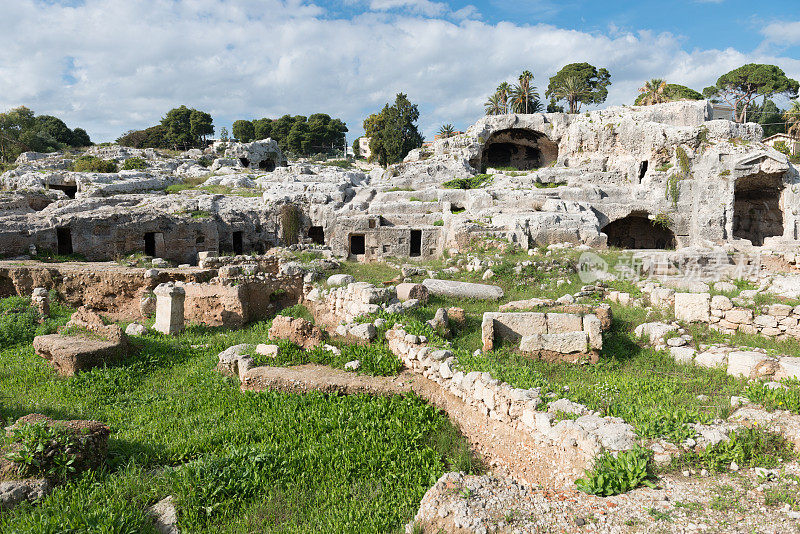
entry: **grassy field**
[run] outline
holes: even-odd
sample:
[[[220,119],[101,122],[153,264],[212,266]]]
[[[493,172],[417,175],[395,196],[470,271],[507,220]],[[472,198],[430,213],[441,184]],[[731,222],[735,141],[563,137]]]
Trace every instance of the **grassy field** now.
[[[770,409],[789,409],[800,414],[800,385],[787,381],[788,390],[770,390],[757,383],[748,385],[746,381],[728,376],[724,371],[677,363],[667,354],[648,347],[633,334],[634,327],[644,322],[667,319],[664,312],[612,304],[614,320],[611,330],[604,335],[604,347],[598,364],[585,366],[544,362],[527,358],[507,346],[477,356],[473,352],[482,347],[480,329],[483,311],[496,311],[501,303],[535,297],[554,299],[580,290],[582,283],[575,268],[578,252],[566,251],[545,256],[541,250],[531,257],[521,251],[493,259],[498,264],[491,267],[496,276],[484,282],[480,272],[439,273],[440,278],[499,285],[506,294],[499,303],[432,297],[427,305],[411,312],[405,321],[412,319],[417,323],[431,319],[439,307],[460,306],[466,311],[467,323],[454,331],[448,345],[456,352],[462,370],[488,372],[495,378],[521,388],[541,387],[543,391],[581,403],[606,415],[621,417],[635,426],[640,437],[681,441],[695,434],[686,424],[726,418],[731,412],[730,396],[746,396]],[[773,341],[757,336],[727,336],[702,327],[691,327],[697,343],[712,342],[766,348],[781,354],[800,355],[800,343],[793,341]],[[342,270],[361,280],[377,282],[398,277],[400,272],[383,264],[362,264],[346,263]],[[629,282],[617,282],[618,289],[637,292],[635,285]],[[438,270],[446,266],[441,260],[418,266]],[[611,265],[619,258],[619,252],[611,251],[603,256]],[[517,273],[514,268],[520,261],[536,262]],[[412,278],[418,282],[427,276],[421,275]]]
[[[464,441],[445,415],[414,397],[373,398],[364,396],[337,397],[240,392],[237,381],[215,373],[216,353],[232,344],[265,340],[266,324],[260,323],[238,332],[192,327],[176,339],[152,333],[136,340],[139,353],[121,366],[95,369],[71,378],[57,377],[47,363],[34,354],[29,342],[33,332],[25,331],[0,351],[0,417],[7,422],[34,411],[58,419],[99,419],[112,427],[107,468],[86,473],[61,486],[37,506],[23,506],[0,515],[0,532],[148,532],[150,524],[143,510],[166,495],[173,495],[179,508],[182,532],[248,532],[257,531],[306,532],[395,532],[414,515],[424,492],[448,469],[479,469]]]

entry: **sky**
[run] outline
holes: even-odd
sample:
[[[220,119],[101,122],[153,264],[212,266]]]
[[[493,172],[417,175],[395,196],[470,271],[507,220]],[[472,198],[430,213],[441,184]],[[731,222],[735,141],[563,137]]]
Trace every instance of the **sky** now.
[[[521,71],[530,70],[542,98],[550,77],[567,63],[585,61],[611,71],[612,83],[605,106],[632,103],[643,80],[658,77],[701,90],[727,71],[750,62],[776,64],[794,79],[800,79],[800,15],[796,0],[673,0],[669,1],[571,0],[318,0],[0,0],[0,112],[23,104],[38,113],[59,116],[71,127],[84,127],[95,142],[112,141],[126,131],[155,125],[170,108],[185,105],[212,113],[217,131],[235,120],[326,113],[347,121],[349,143],[362,133],[363,120],[403,91],[420,108],[420,130],[430,140],[442,124],[451,123],[461,131],[481,117],[485,100],[502,81],[514,82]]]

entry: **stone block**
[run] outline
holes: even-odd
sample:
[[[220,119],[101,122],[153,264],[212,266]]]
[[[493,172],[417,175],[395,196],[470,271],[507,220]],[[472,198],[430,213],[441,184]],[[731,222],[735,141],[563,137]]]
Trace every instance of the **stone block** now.
[[[753,316],[752,310],[745,308],[735,308],[730,310],[725,313],[725,320],[732,323],[739,324],[744,324],[752,322]]]
[[[750,378],[753,371],[761,362],[770,359],[764,354],[759,352],[749,351],[733,351],[728,354],[727,369],[728,374],[735,377],[739,377]]]
[[[726,355],[721,353],[704,352],[696,355],[694,363],[699,366],[709,368],[719,368],[727,366],[727,359]]]
[[[768,309],[768,314],[775,317],[785,317],[789,316],[792,312],[792,307],[788,305],[782,304],[771,304]]]
[[[432,279],[424,279],[423,284],[428,290],[430,294],[452,298],[463,299],[490,300],[500,300],[504,295],[503,289],[498,286],[446,280]]]
[[[789,378],[800,379],[800,357],[781,357],[778,362],[778,369],[774,377],[775,380],[781,380],[785,378]]]
[[[157,298],[156,307],[156,320],[153,328],[158,331],[169,335],[173,335],[182,331],[184,327],[184,313],[185,291],[183,287],[174,285],[173,283],[161,284],[155,288],[154,292]]]
[[[583,322],[580,316],[576,314],[564,313],[547,313],[547,334],[557,334],[580,331],[583,331]]]
[[[583,330],[587,335],[590,347],[593,349],[598,350],[602,349],[603,344],[602,331],[602,325],[600,320],[594,315],[587,315],[583,317]]]
[[[733,307],[733,303],[731,301],[727,296],[721,295],[714,295],[711,300],[711,306],[712,310],[718,310],[725,311],[729,310]]]
[[[683,346],[679,347],[670,347],[669,351],[674,360],[680,363],[693,363],[694,358],[697,352],[694,348]]]
[[[402,301],[406,301],[410,299],[416,299],[426,304],[430,296],[428,290],[423,284],[407,283],[402,283],[396,286],[397,298]]]
[[[778,326],[778,322],[775,316],[769,315],[759,315],[754,318],[753,323],[755,326],[765,328],[775,328]]]
[[[708,322],[710,313],[710,293],[684,293],[680,292],[675,294],[675,313],[676,319],[688,322]]]

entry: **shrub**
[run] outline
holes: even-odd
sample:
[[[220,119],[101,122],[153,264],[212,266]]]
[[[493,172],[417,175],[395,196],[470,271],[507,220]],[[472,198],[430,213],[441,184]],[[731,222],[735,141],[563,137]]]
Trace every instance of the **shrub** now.
[[[438,220],[433,222],[433,226],[442,226],[444,225],[444,221],[441,219]]]
[[[671,219],[668,214],[664,213],[658,213],[653,219],[653,223],[657,226],[665,229],[669,229],[672,223]]]
[[[126,159],[122,167],[122,170],[143,170],[147,168],[147,164],[145,160],[140,157],[132,157]]]
[[[78,172],[117,173],[117,166],[116,162],[108,160],[104,160],[95,156],[82,156],[75,160],[72,166],[72,170]]]
[[[782,153],[787,156],[792,156],[791,150],[787,144],[783,141],[779,141],[774,144],[773,147],[777,151]]]
[[[479,174],[472,177],[455,179],[442,183],[443,188],[460,189],[466,189],[464,190],[475,189],[487,185],[491,182],[492,176],[491,174]]]
[[[592,469],[585,472],[585,477],[576,481],[577,488],[589,494],[604,496],[610,496],[626,492],[643,484],[654,487],[649,480],[653,475],[652,470],[652,452],[637,445],[632,450],[621,452],[615,457],[610,452],[605,452],[595,458]]]

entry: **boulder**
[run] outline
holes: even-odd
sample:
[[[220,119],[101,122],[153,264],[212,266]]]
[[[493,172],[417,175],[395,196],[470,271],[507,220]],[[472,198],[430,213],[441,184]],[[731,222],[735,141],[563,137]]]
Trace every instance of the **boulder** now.
[[[144,335],[147,331],[147,327],[135,322],[128,325],[124,333],[129,336],[133,335],[138,336]]]
[[[362,323],[360,324],[356,324],[348,329],[348,334],[360,340],[369,341],[374,340],[377,335],[377,331],[374,325],[370,323]]]
[[[447,280],[433,279],[424,279],[423,284],[428,290],[430,294],[446,297],[460,299],[493,300],[499,300],[504,296],[504,292],[499,286]]]
[[[85,371],[91,368],[121,361],[129,354],[132,349],[126,336],[118,325],[105,325],[98,314],[82,308],[75,312],[67,325],[72,335],[56,334],[37,336],[33,341],[33,347],[37,354],[50,362],[59,374],[70,377],[80,371]]]
[[[0,483],[0,511],[9,510],[24,502],[35,502],[43,498],[51,492],[53,488],[53,484],[50,480],[42,478],[43,479],[31,479],[4,481]]]
[[[709,293],[689,293],[675,292],[675,315],[677,320],[689,322],[708,322],[710,315],[710,300],[711,298]]]
[[[410,283],[402,283],[397,285],[396,290],[398,299],[402,301],[406,301],[410,299],[416,299],[423,303],[427,303],[429,296],[429,292],[425,285]]]
[[[306,349],[312,348],[324,342],[324,338],[323,332],[317,327],[307,320],[300,318],[295,318],[279,315],[274,318],[268,337],[272,339],[286,339]]]
[[[177,510],[172,496],[168,496],[152,506],[146,509],[146,513],[151,516],[156,531],[160,534],[179,534],[179,530],[177,526],[178,520]]]
[[[332,286],[346,286],[356,281],[354,277],[350,275],[346,274],[335,274],[328,277],[327,281],[327,285]]]
[[[226,376],[236,376],[240,377],[255,365],[253,358],[247,354],[253,350],[253,346],[249,344],[241,344],[232,346],[219,353],[218,358],[217,371]]]

